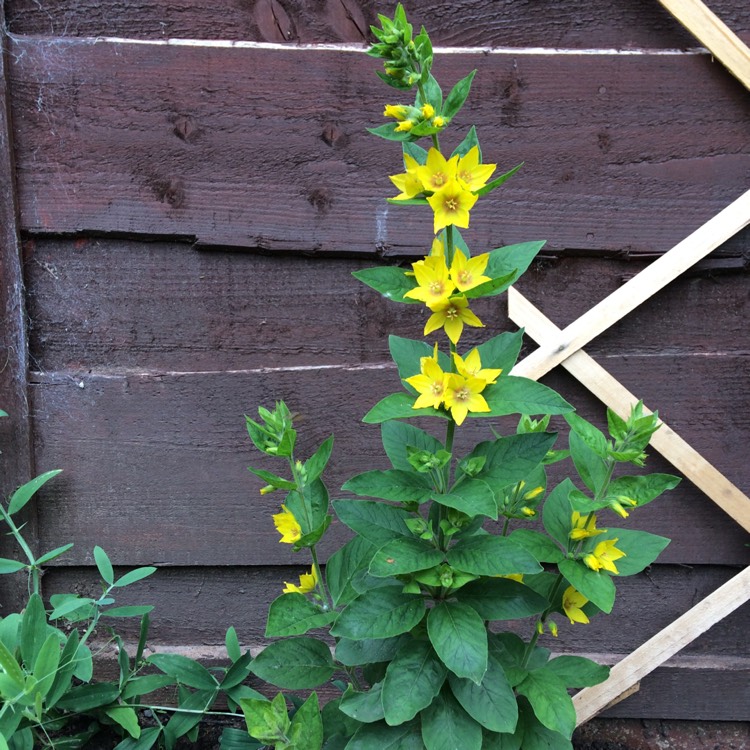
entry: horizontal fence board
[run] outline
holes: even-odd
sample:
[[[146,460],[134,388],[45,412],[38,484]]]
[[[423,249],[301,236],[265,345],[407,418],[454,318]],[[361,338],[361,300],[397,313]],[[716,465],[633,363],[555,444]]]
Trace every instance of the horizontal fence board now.
[[[295,580],[307,560],[302,560],[295,568],[161,569],[151,578],[120,592],[118,604],[156,603],[151,619],[149,646],[154,650],[177,645],[193,654],[216,654],[221,663],[225,628],[234,625],[244,649],[262,646],[268,605],[280,592],[283,580]],[[726,618],[641,682],[640,692],[606,712],[605,716],[705,719],[749,719],[750,661],[745,634],[749,625],[750,609],[742,608]],[[557,652],[587,653],[606,663],[614,663],[727,580],[735,571],[725,568],[655,565],[646,574],[618,580],[618,596],[612,616],[598,616],[588,626],[568,625],[561,617],[559,639],[543,638],[541,644]],[[98,593],[94,572],[89,568],[50,569],[44,581],[48,592]],[[126,643],[137,640],[137,622],[117,621],[118,628],[126,635]],[[530,621],[512,625],[522,636],[529,636]]]
[[[152,604],[150,643],[222,645],[227,627],[234,626],[244,648],[257,648],[267,641],[264,636],[268,606],[281,593],[285,580],[294,582],[310,565],[309,554],[300,552],[293,567],[163,568],[147,579],[115,593],[117,605]],[[736,568],[704,566],[690,567],[658,564],[650,567],[646,573],[617,580],[617,597],[612,614],[595,616],[589,625],[569,624],[564,616],[553,616],[559,627],[559,638],[544,637],[542,645],[556,652],[572,652],[599,654],[625,654],[633,650],[736,574]],[[676,658],[692,656],[693,662],[750,658],[746,636],[750,620],[750,607],[737,610],[690,644]],[[50,593],[73,592],[96,596],[99,588],[96,569],[76,566],[71,568],[50,568],[45,575],[45,590]],[[139,621],[122,619],[118,624],[128,636],[138,636]],[[520,635],[528,636],[532,619],[511,624]]]
[[[395,3],[366,0],[260,0],[252,2],[218,4],[201,0],[180,3],[173,0],[148,0],[135,4],[112,0],[10,0],[7,11],[9,26],[14,33],[73,36],[134,36],[151,39],[174,38],[222,39],[301,43],[370,42],[369,25],[377,22],[377,13],[391,13]],[[414,0],[406,7],[414,27],[427,26],[434,44],[461,46],[530,46],[580,48],[602,47],[625,48],[680,48],[697,44],[654,0],[629,0],[613,4],[607,0],[593,0],[584,6],[575,0],[557,0],[553,3],[520,3],[510,0],[447,2],[440,0]],[[750,11],[743,0],[712,0],[711,7],[739,36],[750,37]]]
[[[337,440],[327,482],[334,498],[345,479],[368,468],[386,468],[377,427],[358,422],[370,405],[398,387],[396,371],[388,366],[372,366],[203,374],[109,374],[65,373],[31,374],[38,469],[65,468],[65,474],[43,488],[41,540],[48,548],[73,539],[78,547],[68,559],[75,562],[105,535],[115,561],[122,564],[230,565],[292,562],[294,557],[285,545],[279,545],[270,518],[284,496],[257,494],[261,483],[245,472],[248,464],[276,470],[280,466],[256,454],[244,432],[243,412],[254,413],[257,405],[283,398],[300,417],[298,455],[305,458],[333,431]],[[600,360],[653,408],[659,408],[665,420],[741,488],[749,485],[746,455],[745,387],[738,375],[746,367],[744,357],[631,357]],[[686,481],[679,490],[637,512],[632,524],[674,538],[663,559],[679,563],[750,563],[744,531]],[[602,420],[603,409],[564,373],[555,373],[545,380],[558,388],[585,415]],[[490,434],[488,421],[471,419],[459,433],[456,448],[459,454]],[[648,470],[671,471],[670,464],[654,455]],[[329,545],[345,538],[344,531],[335,523]],[[427,424],[442,435],[443,425]],[[704,391],[708,378],[715,390]],[[559,482],[561,465],[552,474]]]
[[[31,350],[36,371],[71,370],[211,371],[280,367],[378,363],[388,358],[388,333],[420,339],[426,315],[425,306],[393,304],[351,277],[353,271],[371,266],[373,262],[351,259],[313,259],[214,251],[194,251],[178,245],[84,238],[77,240],[28,240],[25,247]],[[747,278],[742,272],[712,276],[710,271],[681,277],[586,347],[593,356],[625,356],[649,354],[748,354],[747,325],[750,314]],[[517,287],[562,328],[646,266],[644,262],[567,258],[557,261],[536,261]],[[461,350],[514,326],[507,320],[505,295],[473,304],[487,328],[465,330]]]
[[[366,134],[364,127],[381,123],[382,103],[398,99],[375,78],[377,62],[358,52],[160,46],[17,37],[11,43],[11,73],[22,228],[31,233],[111,233],[195,238],[200,244],[351,255],[422,255],[432,231],[430,208],[407,210],[383,202],[393,192],[386,174],[401,171],[398,146]],[[476,66],[478,73],[469,106],[459,117],[462,129],[444,137],[445,144],[456,144],[469,122],[477,123],[487,161],[499,161],[501,170],[526,161],[520,174],[475,207],[467,240],[482,249],[530,239],[548,238],[550,249],[654,254],[666,251],[740,195],[750,173],[750,127],[745,90],[706,55],[568,55],[460,54],[438,57],[434,71],[447,87]],[[747,242],[747,230],[722,247],[723,254],[741,256]]]

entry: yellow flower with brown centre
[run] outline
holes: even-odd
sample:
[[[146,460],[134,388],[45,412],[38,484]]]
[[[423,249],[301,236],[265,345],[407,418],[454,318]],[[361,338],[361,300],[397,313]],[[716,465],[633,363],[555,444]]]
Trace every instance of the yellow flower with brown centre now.
[[[474,348],[464,359],[456,353],[453,354],[457,372],[465,377],[474,377],[482,379],[489,385],[495,383],[497,379],[502,373],[502,369],[484,368],[483,369],[478,349]]]
[[[425,336],[434,331],[443,328],[451,341],[456,345],[463,330],[464,324],[475,327],[484,327],[484,325],[468,307],[468,300],[461,294],[428,306],[433,312],[426,324],[424,331]]]
[[[301,527],[292,513],[283,505],[281,505],[282,513],[272,515],[274,524],[277,530],[281,535],[280,543],[284,543],[293,544],[300,539],[302,532]]]
[[[469,212],[479,198],[475,195],[461,186],[457,179],[451,179],[431,196],[426,199],[434,211],[434,233],[436,234],[446,226],[453,225],[463,228],[468,228],[470,216]]]
[[[420,373],[404,380],[420,394],[412,407],[416,409],[431,407],[439,408],[443,401],[448,378],[448,374],[443,371],[437,361],[437,346],[436,344],[433,356],[420,358]]]
[[[429,192],[436,192],[455,179],[458,160],[458,156],[452,157],[447,161],[441,152],[434,148],[430,148],[425,164],[417,169],[417,174],[425,190]]]
[[[491,280],[490,277],[483,275],[488,263],[489,258],[489,254],[485,253],[476,257],[468,258],[464,254],[459,248],[456,247],[450,269],[451,278],[460,292],[465,292],[479,285]]]
[[[443,255],[431,255],[412,264],[414,273],[418,286],[405,293],[404,297],[421,301],[430,306],[447,300],[455,289]]]
[[[460,158],[457,165],[457,178],[462,185],[468,190],[474,192],[484,187],[496,168],[496,164],[479,164],[479,150],[476,145],[468,151],[466,155]]]
[[[449,374],[444,397],[445,406],[449,409],[453,418],[457,425],[461,425],[469,412],[487,412],[492,411],[481,393],[487,385],[485,381],[478,378],[466,378],[457,374]]]
[[[590,601],[585,597],[572,586],[570,586],[563,592],[562,602],[563,611],[569,619],[571,624],[578,623],[587,624],[590,622],[588,616],[583,612],[582,607]]]

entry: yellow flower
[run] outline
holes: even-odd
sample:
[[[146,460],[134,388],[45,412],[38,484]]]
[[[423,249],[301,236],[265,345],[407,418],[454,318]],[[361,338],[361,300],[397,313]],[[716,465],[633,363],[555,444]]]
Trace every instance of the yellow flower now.
[[[317,582],[317,577],[315,567],[313,566],[309,574],[306,573],[299,576],[300,586],[286,582],[283,591],[284,594],[293,593],[306,594],[311,592],[316,588]]]
[[[448,160],[435,148],[430,148],[427,157],[425,165],[421,166],[417,169],[417,174],[422,183],[425,190],[433,192],[437,192],[451,182],[455,180],[458,157],[456,156]]]
[[[404,158],[406,172],[400,174],[389,176],[389,178],[396,188],[401,191],[399,195],[395,196],[392,200],[405,200],[413,198],[423,192],[423,186],[416,174],[416,169],[420,166],[414,158],[405,153]]]
[[[523,499],[528,500],[534,499],[544,492],[544,488],[541,486],[537,486],[523,495]]]
[[[446,119],[443,117],[438,115],[433,118],[431,124],[436,128],[443,128],[446,124]]]
[[[462,296],[456,296],[429,306],[433,313],[425,324],[424,336],[442,327],[452,342],[457,344],[465,324],[475,327],[484,327],[484,325],[469,308],[467,299]]]
[[[615,543],[619,540],[615,539],[602,541],[597,544],[593,552],[584,556],[583,561],[589,568],[595,571],[605,570],[618,576],[619,572],[613,562],[625,556],[625,553],[615,547]]]
[[[411,130],[414,126],[414,122],[410,120],[404,120],[396,126],[395,130],[399,132],[407,132]]]
[[[442,229],[449,225],[455,225],[461,228],[467,228],[469,224],[469,212],[478,199],[476,195],[463,188],[457,180],[453,179],[427,199],[434,212],[434,233],[436,234]]]
[[[277,530],[281,535],[280,543],[294,544],[301,537],[302,533],[301,527],[292,513],[282,504],[282,513],[273,515],[273,521]]]
[[[399,121],[405,120],[409,114],[409,107],[402,105],[392,105],[386,104],[383,114],[386,117],[391,117]]]
[[[504,578],[512,580],[521,583],[523,582],[524,574],[509,574],[505,575],[496,575],[492,577]]]
[[[569,535],[572,540],[579,540],[595,536],[606,532],[606,529],[596,529],[596,514],[592,515],[589,521],[589,514],[583,515],[576,511],[573,511],[571,519],[572,528]]]
[[[572,624],[576,623],[589,624],[589,619],[586,614],[582,611],[582,607],[590,601],[585,597],[572,586],[569,586],[563,594],[562,601],[563,611],[569,619]]]
[[[459,161],[457,167],[457,178],[467,190],[474,192],[484,187],[496,168],[496,164],[479,164],[479,150],[477,146],[473,146]]]
[[[434,237],[429,255],[432,256],[444,256],[444,246],[442,241]]]
[[[421,261],[415,262],[412,266],[418,286],[405,293],[404,297],[421,301],[429,306],[448,300],[455,287],[450,278],[444,256],[431,256]]]
[[[485,253],[481,255],[468,259],[460,249],[456,248],[450,270],[451,278],[460,292],[464,292],[490,280],[490,277],[483,275],[489,259],[489,254]]]
[[[466,378],[457,374],[449,374],[444,396],[444,401],[457,425],[461,425],[469,412],[490,412],[490,408],[481,393],[487,385],[485,381],[475,378]]]
[[[437,360],[437,344],[433,357],[424,357],[420,358],[421,373],[408,378],[404,380],[420,394],[413,406],[416,409],[429,407],[438,408],[442,403],[447,382],[448,376],[440,367]]]
[[[475,377],[484,380],[488,385],[496,383],[497,378],[502,374],[502,369],[483,369],[478,349],[474,348],[464,359],[456,353],[453,354],[457,372],[465,377]]]
[[[430,119],[435,115],[435,111],[433,106],[429,103],[425,103],[421,108],[421,112],[422,116],[426,119]]]

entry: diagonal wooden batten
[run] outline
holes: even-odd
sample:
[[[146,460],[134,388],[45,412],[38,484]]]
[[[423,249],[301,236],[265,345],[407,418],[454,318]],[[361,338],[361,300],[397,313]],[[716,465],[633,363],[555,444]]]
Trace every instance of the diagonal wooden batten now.
[[[721,508],[750,533],[750,499],[664,422],[649,443]],[[603,402],[623,418],[627,418],[633,405],[637,403],[638,399],[584,351],[577,351],[560,364]],[[517,290],[512,287],[508,290],[508,306],[510,319],[518,325],[525,328],[527,334],[541,345],[559,340],[560,329]],[[514,367],[512,374],[519,374]]]
[[[700,0],[658,0],[661,4],[723,64],[746,88],[750,89],[750,49],[735,33]]]
[[[750,223],[750,189],[698,229],[564,329],[555,339],[542,345],[515,366],[514,374],[535,379],[541,377],[607,329]]]
[[[636,683],[711,627],[750,600],[750,566],[721,586],[692,608],[615,665],[606,681],[596,686],[584,689],[572,698],[577,716],[577,725],[583,724],[625,693]]]

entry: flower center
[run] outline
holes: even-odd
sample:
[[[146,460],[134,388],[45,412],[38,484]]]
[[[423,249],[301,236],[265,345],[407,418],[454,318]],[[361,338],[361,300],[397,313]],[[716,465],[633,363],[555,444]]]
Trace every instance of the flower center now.
[[[443,282],[439,281],[432,281],[429,285],[429,291],[431,295],[438,296],[442,296],[444,290],[444,286]]]
[[[459,283],[464,285],[472,283],[473,279],[471,272],[465,269],[463,269],[457,274]]]
[[[458,309],[454,306],[450,306],[445,310],[445,314],[446,318],[450,320],[454,320],[460,317],[460,313]]]
[[[444,204],[446,212],[456,212],[459,207],[458,199],[455,197],[447,197]]]
[[[431,391],[434,396],[441,396],[444,390],[441,382],[435,382],[431,383]]]
[[[433,174],[432,181],[433,185],[438,188],[442,187],[446,182],[446,176],[441,172],[437,172]]]
[[[455,392],[455,399],[458,401],[464,402],[469,400],[471,393],[469,389],[465,386]]]

